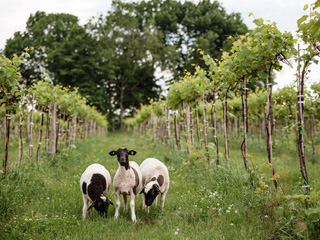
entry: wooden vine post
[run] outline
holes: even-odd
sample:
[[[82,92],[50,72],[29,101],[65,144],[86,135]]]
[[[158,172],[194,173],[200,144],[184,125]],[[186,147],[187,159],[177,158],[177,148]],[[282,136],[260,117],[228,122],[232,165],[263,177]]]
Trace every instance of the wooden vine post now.
[[[29,158],[33,157],[32,156],[33,148],[33,124],[34,126],[33,119],[34,106],[35,99],[34,101],[35,95],[35,94],[33,91],[31,102],[30,118],[29,125],[30,123],[29,130]]]
[[[229,91],[226,91],[223,102],[223,112],[224,126],[224,130],[225,146],[225,160],[227,164],[228,166],[229,164],[229,157],[228,140],[228,126],[227,109],[228,104],[227,101],[227,92]]]
[[[266,65],[266,72],[270,73],[266,76],[267,94],[267,110],[265,122],[266,124],[267,144],[268,159],[270,166],[272,178],[275,174],[274,166],[273,166],[272,137],[272,118],[273,120],[272,111],[272,81],[270,77],[271,75],[272,64],[269,69],[269,71],[266,63]],[[278,186],[276,179],[273,180],[275,188],[276,190]]]
[[[175,133],[176,145],[178,150],[181,150],[180,139],[179,129],[179,125],[177,121],[177,111],[175,111],[174,114],[174,127]]]
[[[196,125],[197,137],[200,150],[201,148],[202,150],[202,143],[200,135],[199,122],[199,117],[198,108],[198,104],[195,104],[195,111]]]
[[[187,151],[189,155],[191,154],[192,150],[191,140],[190,131],[191,120],[190,117],[190,105],[188,101],[186,104],[186,125],[187,141]]]
[[[185,140],[187,143],[188,141],[187,126],[187,113],[186,115],[187,109],[187,105],[184,100],[182,103],[183,120],[183,129]]]
[[[243,96],[243,123],[244,139],[242,145],[243,146],[242,151],[243,156],[244,160],[244,164],[245,168],[248,172],[249,169],[248,164],[248,160],[247,141],[247,135],[248,131],[247,128],[248,124],[247,109],[247,90],[248,92],[246,76],[244,74],[243,81],[243,93],[242,98]]]
[[[314,139],[314,131],[315,133],[314,128],[315,124],[314,113],[314,109],[313,100],[311,97],[311,109],[310,107],[311,115],[311,129],[310,134],[312,145],[312,154],[313,156],[315,152]]]
[[[54,103],[52,109],[52,116],[51,125],[50,142],[50,151],[49,149],[50,154],[55,154],[56,152],[56,146],[57,124],[56,125],[57,119],[57,103]]]
[[[10,126],[11,118],[10,111],[6,110],[5,123],[5,137],[4,152],[3,169],[3,177],[4,179],[6,175],[9,174],[9,170],[8,157],[9,149],[10,131]],[[8,106],[7,104],[6,108]]]
[[[22,134],[23,120],[24,104],[23,99],[20,104],[21,104],[21,107],[19,115],[19,142],[18,159],[18,168],[22,167],[21,166],[22,161],[23,157],[23,143]]]
[[[171,144],[170,143],[171,138],[170,123],[170,111],[168,106],[167,108],[167,113],[166,124],[167,140],[167,145],[169,148]]]
[[[60,124],[62,120],[61,121],[62,117],[61,114],[57,114],[56,130],[56,139],[55,144],[56,146],[55,147],[57,152],[59,145],[59,140],[62,140],[60,139],[61,133],[60,134],[61,129],[60,129],[61,124]],[[58,113],[58,108],[57,111]]]
[[[65,120],[66,122],[66,112],[64,109],[62,124],[61,133],[61,137],[60,146],[59,146],[61,149],[63,145],[66,137]],[[87,138],[88,132],[87,126],[86,125],[85,139]]]
[[[203,92],[202,96],[203,110],[203,126],[204,138],[205,148],[206,152],[205,155],[207,159],[208,164],[210,163],[210,159],[208,145],[208,141],[207,134],[208,136],[207,125],[206,116],[205,99],[205,95]]]
[[[214,98],[212,103],[213,113],[213,134],[216,153],[216,165],[219,165],[220,164],[219,159],[219,149],[217,133],[217,123],[216,119],[217,119],[216,115],[215,94],[213,94],[213,98]]]
[[[44,108],[42,105],[40,111],[41,111],[40,122],[39,132],[38,145],[37,150],[36,161],[39,161],[40,159],[40,150],[41,146],[42,136],[44,121]]]
[[[190,113],[189,111],[190,117],[190,134],[191,148],[194,149],[194,123],[193,125],[194,121],[193,120],[192,109],[190,105]]]
[[[298,63],[297,85],[297,96],[298,100],[297,107],[297,143],[298,151],[300,166],[300,171],[302,175],[304,181],[303,182],[303,187],[305,194],[309,194],[309,183],[307,171],[306,166],[305,155],[304,134],[303,136],[304,122],[304,84],[307,72],[307,69],[309,65],[309,61],[304,61],[304,64],[301,71],[300,72],[301,66],[300,60]],[[300,57],[300,47],[298,44],[298,60]]]

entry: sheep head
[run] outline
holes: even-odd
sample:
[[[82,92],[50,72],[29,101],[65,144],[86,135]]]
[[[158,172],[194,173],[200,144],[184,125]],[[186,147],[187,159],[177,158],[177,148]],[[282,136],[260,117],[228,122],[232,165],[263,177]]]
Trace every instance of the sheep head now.
[[[94,207],[100,214],[102,216],[107,217],[108,215],[108,209],[110,204],[113,205],[113,204],[108,198],[103,195],[102,194],[100,198],[95,200],[88,209],[87,211],[88,211]]]
[[[124,148],[120,148],[116,151],[113,151],[109,152],[109,155],[113,156],[117,155],[117,159],[120,165],[125,167],[126,171],[127,170],[130,168],[129,164],[129,160],[128,156],[131,155],[133,155],[132,156],[136,154],[136,151],[132,150],[129,151],[128,149]]]
[[[147,206],[151,206],[154,200],[160,192],[160,188],[158,184],[153,182],[151,182],[146,185],[145,186],[140,193],[141,194],[143,193],[145,196],[145,203]]]

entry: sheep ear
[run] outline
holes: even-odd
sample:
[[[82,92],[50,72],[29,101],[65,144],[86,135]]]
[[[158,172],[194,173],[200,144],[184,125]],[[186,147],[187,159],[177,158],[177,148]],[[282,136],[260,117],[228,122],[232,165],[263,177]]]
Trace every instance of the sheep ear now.
[[[108,199],[109,203],[109,204],[114,205],[111,200]]]
[[[140,193],[140,194],[144,193],[144,188],[143,188]]]
[[[114,156],[116,155],[116,151],[113,151],[109,152],[109,155]]]
[[[132,150],[131,151],[130,149],[129,154],[133,156],[136,154],[136,151]]]
[[[103,194],[100,196],[100,200],[101,198],[105,203],[107,200],[107,196],[106,198]]]

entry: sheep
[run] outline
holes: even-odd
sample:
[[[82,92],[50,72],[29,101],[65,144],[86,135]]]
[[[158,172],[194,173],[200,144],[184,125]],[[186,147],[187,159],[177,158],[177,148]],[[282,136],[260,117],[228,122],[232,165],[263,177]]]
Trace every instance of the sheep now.
[[[108,217],[108,208],[110,204],[113,205],[113,204],[107,197],[111,184],[111,177],[109,171],[103,166],[99,164],[91,164],[83,173],[80,179],[80,187],[82,192],[83,202],[83,221],[86,217],[86,212],[91,209],[91,213],[93,207],[99,212],[101,216]],[[92,203],[88,209],[88,202]]]
[[[138,192],[142,185],[142,178],[139,165],[135,162],[129,161],[128,156],[130,155],[134,156],[137,152],[133,150],[129,150],[125,148],[120,148],[116,151],[112,151],[108,153],[112,156],[117,155],[118,164],[119,166],[117,170],[115,175],[113,184],[115,193],[116,200],[115,219],[117,219],[119,215],[120,201],[120,194],[122,194],[124,202],[124,211],[128,210],[127,209],[127,195],[130,195],[130,200],[131,218],[133,222],[136,222],[135,207],[135,199]]]
[[[168,170],[166,166],[162,162],[157,159],[153,158],[147,158],[141,163],[140,168],[141,169],[143,189],[140,193],[141,195],[143,192],[143,208],[149,212],[149,205],[150,207],[155,199],[155,206],[157,206],[157,202],[158,194],[161,193],[160,204],[163,210],[165,198],[169,188],[169,182],[170,182]]]

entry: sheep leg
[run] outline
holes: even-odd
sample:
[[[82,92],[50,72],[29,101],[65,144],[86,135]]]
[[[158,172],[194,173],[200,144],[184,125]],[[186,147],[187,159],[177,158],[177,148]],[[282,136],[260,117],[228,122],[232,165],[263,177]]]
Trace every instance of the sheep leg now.
[[[155,199],[155,207],[157,207],[157,205],[158,195]]]
[[[115,192],[116,202],[115,217],[115,219],[117,219],[119,215],[120,201],[120,192],[118,191]]]
[[[94,208],[91,208],[90,211],[90,215],[93,216],[94,212]]]
[[[135,195],[132,189],[130,192],[130,203],[131,213],[131,217],[133,222],[136,222],[135,207]]]
[[[160,203],[160,204],[162,208],[163,209],[165,201],[165,199],[167,191],[165,191],[165,192],[161,194]]]
[[[148,207],[145,203],[145,196],[144,193],[142,197],[143,201],[143,209],[149,213],[149,205]]]
[[[127,210],[127,195],[125,194],[123,194],[124,206],[124,212],[128,211]]]
[[[83,194],[83,211],[82,209],[83,213],[83,220],[85,220],[88,207],[88,200]]]
[[[142,193],[142,209],[145,209],[146,211],[145,197],[144,193],[143,195]]]

